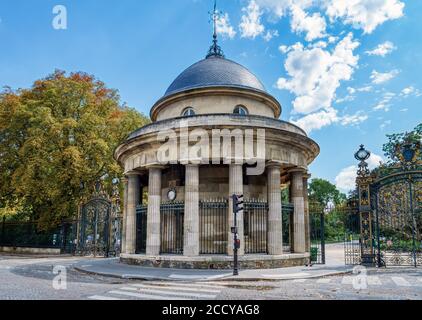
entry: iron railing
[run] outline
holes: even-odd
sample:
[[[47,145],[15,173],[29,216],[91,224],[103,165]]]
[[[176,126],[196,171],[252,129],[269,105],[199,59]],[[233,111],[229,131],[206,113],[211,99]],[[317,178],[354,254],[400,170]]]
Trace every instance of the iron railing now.
[[[171,202],[161,204],[160,208],[161,224],[161,248],[160,252],[163,254],[183,254],[184,221],[184,202]]]
[[[76,222],[72,221],[64,222],[57,227],[46,230],[40,230],[36,222],[6,222],[4,219],[0,228],[0,246],[13,247],[43,248],[46,249],[60,249],[62,253],[74,253],[75,249],[76,229]]]
[[[136,253],[139,254],[143,253],[144,254],[146,253],[146,249],[147,227],[147,210],[148,206],[146,205],[138,205],[136,209]]]
[[[290,253],[291,251],[291,243],[292,245],[291,237],[293,233],[291,227],[292,229],[293,223],[292,225],[294,209],[294,205],[289,203],[283,203],[282,206],[282,221],[283,243],[283,252],[286,253]]]
[[[199,207],[200,209],[199,214],[200,232],[200,254],[223,254],[227,252],[228,238],[228,202],[225,198],[220,200],[206,200],[200,201]]]
[[[245,252],[247,254],[265,254],[268,252],[267,245],[267,236],[268,210],[268,206],[267,202],[260,200],[250,199],[252,200],[246,200],[244,204],[244,230]]]
[[[315,202],[311,202],[309,205],[309,217],[310,239],[310,244],[311,264],[325,264],[325,210],[324,206],[319,203]]]

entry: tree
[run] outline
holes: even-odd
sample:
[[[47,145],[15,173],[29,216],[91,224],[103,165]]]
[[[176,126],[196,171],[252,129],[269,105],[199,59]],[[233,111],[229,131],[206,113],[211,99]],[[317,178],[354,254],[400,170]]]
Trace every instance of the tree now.
[[[422,143],[422,123],[418,124],[413,131],[404,133],[399,133],[387,135],[388,142],[383,145],[384,154],[388,159],[390,164],[400,162],[397,152],[397,146],[401,145],[405,141],[411,143]],[[419,161],[422,161],[422,151],[419,154]]]
[[[346,195],[340,192],[335,185],[326,180],[316,178],[318,179],[312,179],[308,189],[309,191],[309,199],[311,202],[315,202],[319,204],[324,207],[331,203],[336,204],[340,204],[346,200]]]
[[[113,152],[129,133],[149,122],[148,118],[125,105],[120,104],[120,99],[117,91],[108,88],[93,76],[80,72],[67,75],[62,71],[57,71],[45,78],[35,81],[31,89],[21,89],[15,92],[7,87],[0,95],[0,207],[7,208],[10,212],[17,208],[29,213],[29,219],[36,221],[45,228],[58,224],[62,219],[73,217],[77,210],[77,206],[80,199],[92,192],[92,188],[101,177],[106,185],[110,185],[111,179],[122,175],[122,170],[113,157]]]

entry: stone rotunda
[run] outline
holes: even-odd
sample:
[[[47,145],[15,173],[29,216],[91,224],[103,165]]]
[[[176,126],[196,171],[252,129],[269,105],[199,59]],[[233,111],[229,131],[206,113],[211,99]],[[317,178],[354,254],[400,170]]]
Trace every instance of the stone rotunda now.
[[[280,103],[266,91],[259,79],[243,66],[225,58],[214,34],[214,41],[205,59],[194,64],[181,73],[170,86],[162,98],[153,105],[150,112],[152,123],[135,131],[115,150],[115,158],[124,167],[125,183],[123,229],[121,262],[147,266],[181,268],[231,268],[233,257],[233,236],[231,232],[234,217],[231,198],[233,194],[244,195],[244,210],[237,215],[238,236],[240,240],[239,261],[241,268],[263,268],[302,265],[309,263],[310,257],[309,219],[307,193],[308,166],[319,153],[319,146],[300,128],[290,123],[279,120],[282,110]]]

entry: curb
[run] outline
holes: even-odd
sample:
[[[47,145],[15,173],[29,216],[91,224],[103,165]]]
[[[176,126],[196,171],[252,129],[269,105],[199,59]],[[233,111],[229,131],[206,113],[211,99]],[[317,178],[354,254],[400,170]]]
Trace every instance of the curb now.
[[[125,274],[119,275],[112,273],[86,270],[79,267],[75,266],[73,267],[76,271],[87,274],[107,277],[119,279],[130,280],[157,281],[164,281],[185,282],[189,280],[199,282],[208,282],[210,281],[215,282],[232,281],[239,282],[262,281],[266,281],[270,282],[275,281],[285,281],[289,280],[310,279],[322,278],[350,274],[354,271],[351,270],[347,270],[336,272],[329,273],[325,274],[305,276],[293,277],[285,277],[281,276],[278,278],[268,278],[264,277],[248,278],[238,278],[231,276],[224,276],[220,278],[212,279],[181,279],[165,277],[153,276],[141,276]]]

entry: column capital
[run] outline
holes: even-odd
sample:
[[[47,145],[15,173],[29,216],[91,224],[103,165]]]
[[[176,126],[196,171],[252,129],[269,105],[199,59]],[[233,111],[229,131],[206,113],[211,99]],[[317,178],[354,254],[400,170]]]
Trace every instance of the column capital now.
[[[266,163],[266,168],[272,168],[276,167],[277,168],[282,169],[282,167],[286,165],[286,163],[282,161],[270,161]]]
[[[166,166],[165,165],[157,164],[150,164],[145,167],[148,170],[153,169],[157,169],[162,170],[166,168]]]
[[[136,171],[128,171],[130,172],[126,172],[124,175],[126,179],[131,176],[140,176],[141,174],[140,172]]]
[[[294,168],[287,171],[289,172],[287,173],[292,174],[298,174],[302,173],[300,174],[305,175],[307,174],[307,169],[303,168]]]

